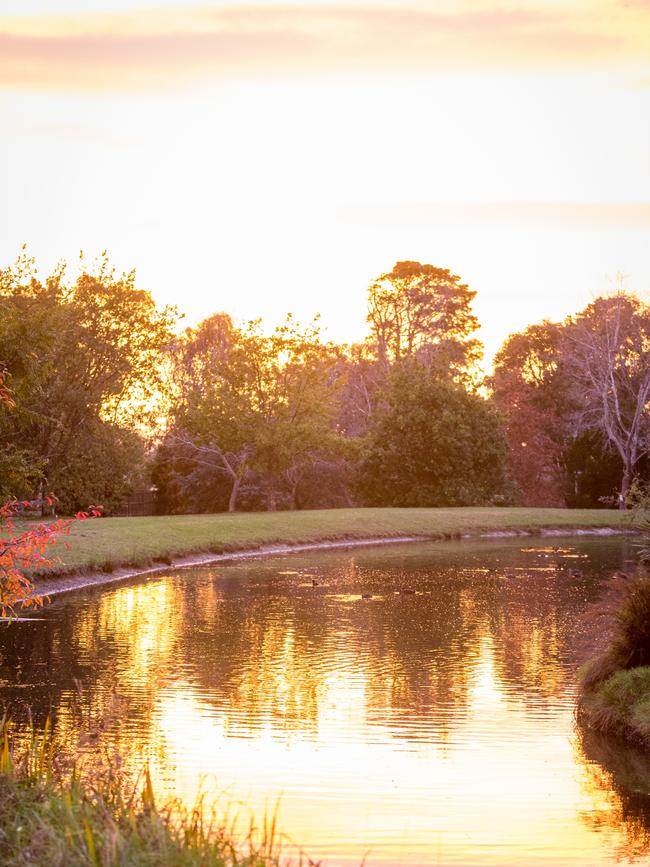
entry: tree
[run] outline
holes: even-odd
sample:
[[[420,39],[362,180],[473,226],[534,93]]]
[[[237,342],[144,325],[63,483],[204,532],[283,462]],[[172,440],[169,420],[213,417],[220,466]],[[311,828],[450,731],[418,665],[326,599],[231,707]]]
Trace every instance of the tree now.
[[[227,478],[229,486],[228,511],[235,511],[242,481],[247,473],[253,448],[251,436],[255,421],[255,409],[251,399],[251,386],[254,376],[251,369],[243,334],[235,328],[229,316],[222,313],[211,316],[194,329],[187,329],[175,352],[173,373],[176,398],[171,427],[166,438],[166,446],[174,449],[173,459],[187,462],[190,469],[190,483],[196,483],[197,470],[209,480],[211,475]]]
[[[384,367],[408,357],[416,357],[425,365],[437,364],[441,369],[447,367],[456,376],[466,376],[481,358],[481,344],[471,336],[480,325],[471,310],[471,303],[476,293],[472,291],[448,270],[412,261],[400,261],[390,271],[379,276],[369,287],[368,306],[368,319],[378,358]]]
[[[630,293],[620,292],[613,296],[598,298],[567,325],[565,347],[566,361],[576,406],[573,418],[577,431],[599,430],[621,458],[622,470],[618,498],[619,508],[625,509],[628,492],[641,458],[650,451],[650,307]]]
[[[26,498],[40,478],[40,467],[35,464],[27,450],[8,441],[0,451],[0,502],[9,501],[17,497]],[[7,422],[10,414],[16,411],[16,406],[13,394],[8,384],[9,375],[7,370],[0,365],[0,431],[7,427]]]
[[[383,395],[383,405],[378,409],[371,428],[366,450],[360,469],[360,485],[367,502],[372,505],[413,506],[450,506],[484,504],[504,495],[507,487],[504,473],[506,446],[497,413],[484,399],[467,391],[462,386],[410,360],[397,365],[390,377]]]
[[[562,364],[561,326],[550,322],[530,326],[522,332],[509,336],[495,357],[493,374],[489,382],[495,403],[502,415],[508,446],[508,465],[509,473],[520,489],[525,506],[558,506],[564,504],[565,479],[563,473],[563,461],[569,437],[567,385]]]
[[[135,430],[98,419],[93,419],[80,431],[56,475],[56,490],[58,507],[62,514],[70,515],[84,509],[88,502],[101,503],[104,513],[113,514],[125,501],[134,489],[142,488],[146,483],[147,462],[144,438]]]
[[[278,495],[286,492],[290,506],[295,507],[302,473],[317,455],[336,449],[341,438],[333,424],[336,408],[337,378],[333,361],[337,351],[330,345],[322,343],[316,324],[301,329],[290,318],[270,335],[263,334],[259,321],[238,330],[224,313],[203,322],[197,329],[188,329],[177,349],[175,372],[176,404],[166,446],[176,446],[175,458],[190,469],[185,478],[226,478],[229,484],[228,509],[234,512],[243,486],[263,488],[267,509],[275,508]]]
[[[366,434],[373,415],[381,388],[385,383],[387,371],[378,361],[367,342],[344,348],[336,362],[335,374],[340,384],[338,399],[337,425],[347,438],[359,437]]]
[[[112,430],[142,427],[151,421],[160,384],[161,361],[170,342],[176,312],[168,308],[159,311],[149,293],[136,289],[134,272],[117,277],[105,256],[93,272],[84,271],[71,286],[66,282],[64,266],[59,267],[44,281],[39,280],[33,261],[23,255],[14,267],[0,272],[0,355],[10,372],[15,409],[0,416],[0,449],[20,448],[28,452],[32,466],[41,468],[41,487],[59,488],[67,477],[68,462],[73,459],[78,467],[83,457],[82,442],[88,443],[103,425],[110,425]],[[78,478],[92,479],[97,474],[90,456]],[[90,499],[79,490],[81,501]],[[106,427],[101,435],[106,442]]]

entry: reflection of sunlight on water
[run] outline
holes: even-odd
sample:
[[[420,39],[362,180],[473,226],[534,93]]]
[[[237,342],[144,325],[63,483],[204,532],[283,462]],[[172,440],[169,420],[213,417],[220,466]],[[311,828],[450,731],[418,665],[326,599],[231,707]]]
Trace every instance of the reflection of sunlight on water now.
[[[35,684],[43,664],[61,684],[55,696],[58,731],[72,744],[83,725],[73,711],[72,676],[81,678],[84,719],[101,719],[100,742],[117,748],[132,769],[149,760],[159,789],[194,805],[198,789],[234,805],[244,834],[250,818],[272,813],[280,797],[280,827],[314,857],[357,864],[367,852],[371,863],[570,865],[585,867],[612,863],[610,855],[642,857],[643,817],[617,795],[613,774],[597,777],[594,763],[572,745],[575,612],[596,586],[593,580],[548,571],[549,548],[524,550],[490,543],[472,560],[465,544],[451,566],[432,560],[441,547],[427,547],[318,557],[319,587],[303,583],[304,575],[314,569],[315,554],[288,570],[286,560],[242,564],[112,589],[46,611],[52,641],[33,645]]]
[[[254,733],[237,730],[188,684],[174,684],[161,697],[155,713],[169,767],[175,768],[166,782],[170,790],[191,802],[205,773],[211,774],[211,786],[204,783],[204,790],[247,808],[241,814],[241,833],[247,831],[250,808],[257,817],[271,810],[280,795],[279,823],[308,851],[318,855],[323,840],[328,840],[328,855],[355,861],[369,849],[371,862],[379,862],[377,847],[382,861],[415,862],[428,858],[469,859],[476,850],[477,863],[489,862],[489,855],[508,848],[529,854],[528,864],[549,842],[549,828],[553,827],[553,848],[563,855],[561,863],[593,863],[585,860],[599,845],[585,826],[575,826],[572,819],[581,803],[579,784],[557,775],[557,765],[572,753],[567,738],[556,734],[557,719],[531,727],[524,702],[509,707],[498,679],[491,636],[483,635],[469,678],[469,701],[452,745],[396,742],[391,728],[375,722],[371,738],[363,729],[363,674],[352,684],[339,677],[328,678],[316,740],[295,732],[289,740],[280,737],[271,720]],[[526,737],[512,741],[505,731],[514,724]],[[508,838],[504,840],[504,808],[507,812]],[[486,731],[476,736],[477,723]]]

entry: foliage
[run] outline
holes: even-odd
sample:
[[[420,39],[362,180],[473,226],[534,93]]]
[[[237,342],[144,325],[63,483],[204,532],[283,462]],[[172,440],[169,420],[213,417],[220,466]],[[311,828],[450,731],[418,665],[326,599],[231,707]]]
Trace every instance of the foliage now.
[[[102,502],[103,514],[113,514],[135,488],[143,488],[147,482],[146,476],[148,468],[144,439],[137,431],[99,419],[92,419],[76,438],[67,455],[65,463],[51,476],[57,492],[57,507],[62,514],[75,514],[89,502]]]
[[[40,478],[40,465],[35,461],[27,449],[18,447],[14,442],[6,442],[0,452],[0,502],[16,497],[27,497]],[[17,409],[13,394],[8,384],[9,375],[7,370],[0,367],[0,430],[6,426],[7,416]]]
[[[423,364],[446,368],[458,375],[467,375],[481,358],[481,344],[470,335],[480,326],[470,307],[476,293],[472,291],[448,270],[413,261],[396,262],[391,272],[383,273],[370,284],[368,298],[368,321],[379,361],[385,367],[406,358],[416,358]]]
[[[632,574],[618,573],[608,581],[602,597],[588,609],[587,620],[592,630],[604,643],[604,647],[589,664],[585,679],[585,687],[590,688],[608,678],[615,672],[650,665],[650,577],[642,573]]]
[[[524,502],[530,505],[592,506],[616,500],[622,509],[634,474],[647,471],[645,458],[650,447],[650,309],[635,296],[621,292],[615,296],[598,298],[581,312],[561,323],[544,322],[509,337],[495,358],[494,373],[490,380],[495,402],[504,416],[509,449],[508,460],[509,470],[522,491]]]
[[[522,493],[524,504],[534,506],[557,506],[563,504],[564,479],[562,473],[563,458],[567,437],[566,400],[561,367],[560,326],[545,322],[527,328],[524,332],[511,335],[495,357],[493,374],[490,381],[495,404],[501,412],[508,444],[508,470]]]
[[[360,484],[367,503],[379,505],[420,506],[465,505],[487,503],[507,490],[504,468],[506,446],[497,414],[485,400],[414,362],[405,362],[396,367],[383,394],[385,404],[378,412],[371,428],[366,452],[360,470]]]
[[[165,446],[168,456],[184,473],[167,474],[168,481],[175,482],[189,501],[197,501],[197,485],[214,489],[198,496],[213,502],[215,494],[220,500],[226,479],[228,490],[228,510],[235,511],[241,493],[256,491],[270,509],[275,508],[279,496],[286,492],[288,504],[295,507],[297,490],[304,472],[322,452],[336,454],[342,443],[334,425],[338,384],[334,366],[335,348],[321,342],[316,324],[301,329],[291,318],[269,335],[263,334],[259,321],[237,329],[224,313],[204,321],[197,329],[188,329],[175,352],[175,406]],[[158,460],[158,475],[166,473]]]
[[[16,532],[14,517],[25,509],[31,508],[34,504],[28,501],[20,503],[13,501],[0,506],[0,615],[4,618],[14,616],[19,609],[42,605],[42,598],[33,594],[33,584],[29,575],[34,571],[51,568],[54,562],[47,555],[48,548],[56,543],[60,536],[69,534],[73,520],[85,520],[89,517],[98,517],[101,511],[93,506],[89,512],[80,512],[72,519],[64,520],[60,519],[47,523],[39,523],[21,531]],[[53,504],[53,498],[47,497],[48,503]]]
[[[643,563],[650,564],[650,483],[644,482],[637,476],[633,481],[628,492],[627,501],[627,506],[632,510],[633,522],[641,537],[641,542],[639,546],[639,558]]]
[[[568,439],[562,453],[560,474],[562,483],[564,501],[569,508],[609,507],[617,504],[617,494],[622,471],[622,464],[619,456],[609,448],[601,432],[596,429],[589,429]]]
[[[23,254],[14,267],[0,272],[0,357],[10,372],[13,406],[0,412],[0,452],[9,453],[9,448],[42,474],[42,485],[59,488],[64,482],[71,463],[80,468],[88,444],[104,424],[112,430],[151,426],[161,382],[161,364],[170,341],[175,315],[171,309],[157,310],[149,293],[136,289],[134,273],[116,276],[105,256],[94,271],[83,271],[73,284],[66,283],[63,265],[43,281],[39,280],[33,262]],[[78,477],[90,480],[88,491],[80,490],[74,499],[88,501],[88,493],[97,476],[94,461],[96,455],[89,455]],[[107,485],[116,487],[121,481],[114,477]],[[104,462],[104,471],[111,471],[111,462]],[[101,435],[105,443],[108,428]]]

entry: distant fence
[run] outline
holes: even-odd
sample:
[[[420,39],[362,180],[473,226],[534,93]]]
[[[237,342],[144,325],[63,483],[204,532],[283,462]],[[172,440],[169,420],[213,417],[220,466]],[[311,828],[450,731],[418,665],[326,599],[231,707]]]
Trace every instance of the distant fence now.
[[[147,490],[145,491],[135,492],[114,511],[115,516],[125,517],[146,516],[157,514],[157,490]]]

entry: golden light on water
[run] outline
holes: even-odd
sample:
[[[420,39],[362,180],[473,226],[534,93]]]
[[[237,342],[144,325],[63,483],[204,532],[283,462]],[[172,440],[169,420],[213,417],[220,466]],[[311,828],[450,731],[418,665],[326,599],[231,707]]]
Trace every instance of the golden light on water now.
[[[574,619],[584,591],[548,567],[548,549],[481,548],[477,559],[465,544],[442,556],[426,545],[426,558],[410,562],[386,551],[356,556],[330,554],[318,571],[320,584],[315,590],[306,579],[315,565],[284,561],[241,564],[109,590],[73,605],[64,616],[53,662],[66,656],[64,634],[70,629],[75,652],[93,679],[82,692],[88,718],[101,720],[96,740],[80,744],[90,757],[100,743],[117,751],[133,774],[148,763],[161,799],[179,796],[190,808],[202,792],[206,811],[215,798],[242,836],[276,811],[288,856],[298,844],[313,858],[326,856],[330,864],[358,864],[366,854],[371,864],[469,863],[574,864],[583,867],[611,863],[612,853],[641,859],[650,849],[650,835],[643,812],[633,813],[618,782],[619,770],[603,771],[593,747],[574,732]],[[62,691],[56,716],[59,734],[71,744],[85,728],[75,714],[72,694]],[[386,592],[363,601],[359,588],[399,587],[402,580],[421,589],[412,597]],[[567,547],[556,549],[556,557],[577,557],[583,553]]]
[[[497,677],[492,643],[487,635],[469,673],[469,697],[464,723],[455,727],[452,743],[397,744],[389,724],[374,723],[371,743],[355,738],[341,743],[340,734],[365,728],[364,698],[368,677],[362,687],[332,680],[323,692],[315,737],[308,738],[293,730],[279,737],[275,725],[264,726],[253,734],[234,730],[189,684],[173,684],[161,696],[155,713],[167,763],[177,766],[170,780],[161,769],[159,779],[192,804],[199,788],[216,795],[240,814],[242,833],[247,829],[251,814],[258,818],[274,811],[279,797],[278,825],[308,852],[318,855],[323,839],[328,841],[328,854],[335,862],[358,863],[367,852],[374,863],[373,847],[381,842],[381,863],[450,863],[464,856],[467,860],[519,844],[532,852],[547,845],[551,827],[557,852],[578,853],[585,861],[592,850],[595,859],[601,845],[585,825],[568,819],[591,807],[590,798],[581,789],[579,778],[569,780],[556,774],[555,764],[572,756],[571,744],[557,732],[557,721],[533,719],[523,701],[513,707]],[[525,739],[520,743],[499,742],[501,732],[514,725],[523,730],[535,728],[535,750]],[[444,814],[432,814],[429,793],[447,793]],[[303,780],[308,792],[287,794],[286,787],[297,777]],[[486,743],[473,739],[476,728],[489,730]],[[504,840],[504,811],[512,834],[510,841]],[[482,805],[468,814],[467,805]],[[405,788],[409,794],[399,808]]]

